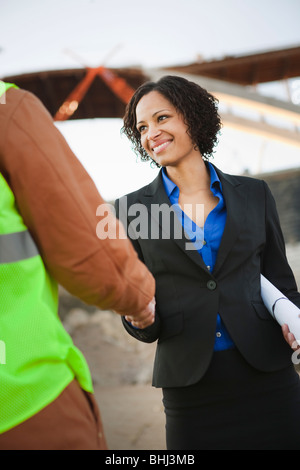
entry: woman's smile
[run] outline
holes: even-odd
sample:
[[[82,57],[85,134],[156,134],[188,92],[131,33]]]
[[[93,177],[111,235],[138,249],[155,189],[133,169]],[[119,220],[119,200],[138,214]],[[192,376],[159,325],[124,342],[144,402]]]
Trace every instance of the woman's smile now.
[[[170,144],[171,142],[172,144],[172,139],[168,139],[170,140],[165,140],[161,141],[161,140],[153,145],[152,146],[152,150],[156,155],[160,153],[166,149]]]
[[[187,126],[182,117],[170,101],[157,91],[152,91],[142,97],[136,108],[136,115],[137,129],[140,135],[141,143],[142,146],[152,159],[162,166],[177,166],[185,157],[201,158],[198,151],[196,153],[192,140],[187,131]]]

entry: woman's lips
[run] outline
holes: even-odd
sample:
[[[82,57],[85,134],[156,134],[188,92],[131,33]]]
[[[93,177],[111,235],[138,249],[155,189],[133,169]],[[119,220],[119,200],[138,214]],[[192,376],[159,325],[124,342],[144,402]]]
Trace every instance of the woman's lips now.
[[[153,147],[152,148],[153,152],[156,154],[160,153],[161,151],[165,150],[165,149],[172,141],[170,140],[168,140],[157,144]]]

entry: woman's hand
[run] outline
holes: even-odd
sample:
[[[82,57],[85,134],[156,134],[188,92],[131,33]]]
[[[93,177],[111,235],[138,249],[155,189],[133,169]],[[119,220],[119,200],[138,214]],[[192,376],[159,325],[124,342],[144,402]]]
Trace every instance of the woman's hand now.
[[[136,314],[129,315],[125,316],[126,321],[128,321],[134,327],[141,329],[145,328],[149,326],[154,323],[155,319],[155,298],[153,298],[146,308],[142,311]]]
[[[296,339],[293,333],[291,333],[287,324],[283,324],[285,325],[282,325],[282,329],[283,335],[285,339],[292,349],[295,351],[299,349],[300,349],[300,345]]]

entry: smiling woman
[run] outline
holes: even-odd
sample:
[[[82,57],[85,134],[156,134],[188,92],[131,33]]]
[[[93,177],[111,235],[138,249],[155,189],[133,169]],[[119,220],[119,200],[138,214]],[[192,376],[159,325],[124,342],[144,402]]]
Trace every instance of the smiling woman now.
[[[143,97],[138,104],[136,110],[137,122],[137,128],[140,133],[141,145],[154,161],[160,166],[168,166],[178,162],[178,159],[185,158],[187,154],[191,156],[195,153],[199,151],[194,148],[193,142],[187,132],[188,128],[185,124],[183,119],[174,106],[162,95],[156,91],[152,91]]]
[[[126,110],[122,131],[133,143],[135,152],[140,156],[142,160],[148,160],[152,158],[143,146],[142,137],[146,131],[145,123],[139,122],[144,118],[138,115],[138,110],[142,111],[140,101],[142,97],[146,98],[146,96],[152,92],[149,99],[149,104],[156,96],[157,105],[162,107],[156,109],[155,114],[152,118],[156,118],[158,122],[162,122],[171,115],[178,114],[186,126],[185,132],[187,132],[193,143],[200,151],[203,158],[208,159],[211,155],[217,142],[219,132],[221,128],[221,123],[217,108],[218,102],[216,98],[202,88],[191,82],[179,77],[170,77],[166,76],[157,82],[147,82],[138,89]],[[133,112],[137,107],[137,114]],[[201,120],[199,123],[199,116],[201,116]],[[160,96],[160,102],[157,101]]]
[[[153,274],[156,282],[155,297],[156,301],[155,322],[146,328],[136,328],[128,317],[123,318],[124,327],[130,335],[141,341],[157,343],[153,374],[153,385],[162,389],[166,420],[166,438],[168,450],[200,449],[205,450],[283,450],[300,448],[300,382],[291,360],[292,344],[266,310],[261,298],[260,273],[264,276],[300,308],[300,297],[293,274],[286,258],[284,242],[273,197],[265,182],[255,178],[225,174],[208,160],[213,152],[221,125],[216,100],[200,86],[179,77],[167,76],[158,81],[144,84],[135,93],[126,110],[123,129],[142,159],[149,159],[162,168],[152,183],[117,200],[116,205],[117,215],[128,229],[128,234],[140,258]],[[153,209],[158,207],[177,208],[174,224],[166,237],[165,218],[159,216]],[[182,228],[190,244],[186,244],[184,238],[176,236],[175,227]],[[138,207],[144,215],[138,224],[134,209]],[[147,223],[146,238],[140,228],[142,222]],[[196,216],[199,205],[204,209],[202,215]],[[196,249],[189,249],[192,243]]]

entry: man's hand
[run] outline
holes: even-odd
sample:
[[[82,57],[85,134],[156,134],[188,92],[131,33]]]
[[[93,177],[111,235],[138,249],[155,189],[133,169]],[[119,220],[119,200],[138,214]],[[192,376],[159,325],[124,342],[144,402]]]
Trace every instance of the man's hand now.
[[[146,308],[142,311],[138,313],[130,315],[125,316],[126,321],[128,321],[134,327],[142,329],[147,327],[154,323],[155,319],[155,298],[153,298]]]

